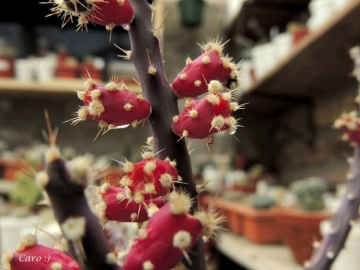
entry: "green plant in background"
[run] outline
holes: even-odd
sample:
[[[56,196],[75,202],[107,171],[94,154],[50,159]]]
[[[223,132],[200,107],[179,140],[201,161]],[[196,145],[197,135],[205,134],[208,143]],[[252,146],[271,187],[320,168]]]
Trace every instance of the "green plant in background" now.
[[[326,191],[326,185],[321,178],[312,177],[294,182],[291,186],[291,190],[296,196],[299,205],[301,209],[308,211],[320,211],[324,209],[324,200],[323,196]]]
[[[16,181],[15,187],[11,191],[9,195],[10,201],[18,206],[25,206],[31,208],[33,208],[37,206],[39,202],[43,199],[42,190],[34,181],[33,178],[23,173],[18,173],[15,181]]]
[[[181,18],[182,24],[186,27],[191,28],[195,28],[199,26],[201,24],[203,17],[204,1],[202,0],[183,0],[179,2],[179,5],[181,14]]]
[[[276,204],[275,200],[268,196],[263,196],[255,195],[251,197],[250,201],[253,208],[258,209],[269,209],[275,206]]]
[[[263,174],[265,169],[264,165],[260,164],[257,164],[253,165],[250,169],[249,167],[248,174],[251,177],[255,177],[255,178],[259,177]]]

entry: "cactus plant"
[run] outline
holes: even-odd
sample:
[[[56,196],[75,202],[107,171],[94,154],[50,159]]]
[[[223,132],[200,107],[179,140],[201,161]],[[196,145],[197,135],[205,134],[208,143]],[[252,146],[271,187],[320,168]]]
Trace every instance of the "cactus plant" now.
[[[334,126],[336,128],[340,128],[344,132],[343,139],[347,140],[354,148],[354,157],[349,160],[350,168],[347,178],[346,190],[339,207],[330,222],[331,232],[320,242],[315,242],[314,245],[315,249],[309,261],[305,262],[305,270],[327,270],[331,268],[331,266],[344,246],[348,235],[352,227],[357,221],[360,202],[360,170],[359,166],[360,160],[360,150],[359,146],[360,130],[360,121],[358,112],[354,111],[347,114],[343,114],[340,118],[335,121]],[[355,67],[353,73],[354,77],[360,82],[360,68],[359,64],[360,56],[360,47],[355,47],[350,50],[350,55],[354,62]],[[359,96],[355,100],[358,104],[360,100]]]
[[[253,208],[258,209],[269,209],[275,206],[276,202],[271,198],[272,197],[266,196],[255,195],[251,197],[251,204]]]
[[[9,194],[9,198],[11,202],[19,206],[24,206],[30,208],[35,208],[38,204],[43,198],[42,192],[41,188],[34,183],[33,178],[21,172],[17,173],[17,174],[15,179],[16,183],[14,187]]]
[[[314,177],[296,181],[291,184],[291,191],[295,194],[299,205],[301,209],[308,211],[319,211],[324,209],[324,199],[323,197],[326,190],[326,186],[322,179]]]
[[[131,51],[125,51],[125,59],[132,60],[137,70],[143,94],[136,96],[128,91],[126,85],[114,80],[105,85],[96,84],[89,73],[83,90],[77,92],[77,96],[83,103],[75,118],[69,120],[75,123],[88,119],[96,121],[104,135],[109,130],[130,125],[136,127],[139,122],[149,120],[153,136],[147,141],[148,145],[142,155],[143,161],[133,163],[125,159],[123,166],[126,175],[119,180],[121,187],[112,187],[105,182],[99,187],[93,189],[94,199],[90,203],[85,195],[85,189],[90,186],[93,173],[91,160],[86,156],[77,157],[69,161],[65,160],[56,144],[57,133],[52,131],[49,117],[46,116],[49,135],[49,145],[45,155],[46,167],[35,175],[36,182],[46,191],[56,219],[61,226],[67,245],[66,253],[71,255],[82,269],[96,270],[119,269],[129,270],[136,269],[184,269],[206,270],[203,238],[215,237],[222,219],[211,210],[199,211],[196,199],[202,188],[196,187],[191,168],[190,159],[185,137],[203,139],[210,143],[213,139],[213,134],[227,129],[231,134],[235,133],[238,121],[232,116],[235,111],[244,107],[232,101],[232,94],[238,83],[238,65],[232,62],[231,58],[222,54],[223,44],[218,40],[211,40],[202,46],[204,55],[186,67],[172,84],[168,83],[164,70],[164,63],[160,51],[161,43],[159,29],[155,29],[151,24],[154,7],[145,0],[57,0],[48,2],[55,5],[52,10],[55,15],[63,14],[64,23],[70,21],[73,16],[78,17],[78,27],[86,26],[89,21],[105,25],[110,32],[114,26],[121,25],[128,31],[131,42]],[[114,252],[103,232],[104,225],[109,220],[140,223],[147,221],[146,227],[141,227],[138,237],[133,244],[118,254]],[[206,98],[191,102],[192,113],[186,107],[184,112],[179,114],[178,98],[195,97],[209,89],[209,94]],[[6,257],[11,269],[24,269],[16,263],[18,251]],[[39,264],[31,267],[41,270],[49,269],[49,265]],[[177,87],[183,81],[192,86],[187,89]],[[51,269],[61,269],[62,265],[51,265]],[[184,136],[185,129],[190,136]],[[183,73],[187,73],[185,81]],[[179,121],[173,121],[177,116]]]

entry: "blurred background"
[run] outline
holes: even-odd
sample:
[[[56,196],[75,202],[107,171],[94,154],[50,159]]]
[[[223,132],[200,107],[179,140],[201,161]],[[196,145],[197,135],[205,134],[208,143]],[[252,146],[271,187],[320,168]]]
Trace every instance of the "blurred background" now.
[[[326,219],[336,210],[343,192],[348,168],[347,158],[352,156],[353,148],[341,138],[341,132],[332,126],[342,112],[358,108],[355,99],[359,87],[353,75],[354,65],[348,51],[360,43],[360,0],[154,0],[156,7],[154,23],[157,27],[164,21],[162,40],[165,71],[170,83],[184,67],[187,56],[193,59],[202,54],[199,45],[214,37],[227,42],[225,52],[241,65],[241,85],[234,95],[239,103],[246,103],[246,109],[238,111],[235,116],[242,125],[233,136],[224,132],[215,135],[214,143],[208,147],[203,140],[191,140],[193,172],[199,184],[210,181],[201,200],[203,205],[215,204],[228,219],[224,226],[228,228],[221,242],[208,244],[209,268],[213,269],[296,270],[308,259],[312,251],[311,241],[322,237],[326,230]],[[69,158],[79,154],[89,153],[95,156],[99,164],[109,163],[110,168],[119,166],[111,158],[120,160],[124,156],[133,161],[140,159],[140,148],[151,134],[148,124],[109,132],[93,141],[98,131],[96,122],[88,120],[75,126],[66,123],[81,104],[73,89],[82,90],[87,69],[98,82],[107,82],[113,74],[124,80],[133,92],[138,93],[142,90],[133,79],[137,79],[137,73],[132,63],[119,57],[122,53],[114,44],[126,50],[131,49],[128,33],[121,27],[114,28],[109,42],[110,35],[103,26],[89,24],[87,30],[76,31],[76,22],[69,22],[62,27],[62,19],[56,16],[49,16],[52,5],[32,1],[10,2],[0,12],[0,193],[3,199],[3,216],[23,215],[8,209],[8,205],[19,205],[32,209],[38,204],[36,188],[29,202],[27,192],[21,193],[18,184],[26,191],[32,185],[17,174],[23,165],[18,162],[19,155],[41,168],[45,140],[43,134],[45,123],[44,110],[48,111],[53,125],[59,127],[58,144]],[[310,226],[291,228],[278,226],[290,219],[283,208],[300,209],[297,218],[306,218],[309,211],[319,214],[310,231]],[[14,231],[14,221],[9,221],[11,225],[2,225],[5,232]],[[332,269],[354,269],[340,263]],[[355,256],[345,255],[347,261]],[[258,227],[257,220],[266,227]],[[358,268],[360,263],[350,262]],[[300,242],[305,246],[297,249]],[[2,244],[9,242],[3,238]]]

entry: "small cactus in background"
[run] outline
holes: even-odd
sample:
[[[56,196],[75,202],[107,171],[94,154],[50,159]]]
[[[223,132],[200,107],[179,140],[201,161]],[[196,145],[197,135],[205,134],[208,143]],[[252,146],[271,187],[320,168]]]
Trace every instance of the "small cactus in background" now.
[[[267,196],[253,195],[250,200],[251,202],[251,206],[256,209],[270,209],[276,205],[276,202],[271,197]]]
[[[291,184],[291,190],[296,196],[299,205],[302,210],[309,211],[320,211],[324,209],[324,194],[326,190],[326,185],[321,178],[309,178],[308,179],[298,180]]]
[[[19,172],[16,176],[14,188],[10,191],[9,196],[9,201],[19,206],[25,206],[31,208],[37,207],[39,202],[43,199],[42,191],[36,183],[34,183],[33,178],[23,173]]]

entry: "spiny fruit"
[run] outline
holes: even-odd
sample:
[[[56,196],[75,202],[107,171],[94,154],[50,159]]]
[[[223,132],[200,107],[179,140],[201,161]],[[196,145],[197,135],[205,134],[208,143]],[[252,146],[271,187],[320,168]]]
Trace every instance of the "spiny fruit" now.
[[[182,98],[191,97],[196,97],[206,92],[207,90],[207,83],[212,80],[218,80],[226,85],[228,88],[233,89],[237,88],[239,79],[238,72],[238,66],[232,62],[231,58],[222,55],[223,47],[225,45],[217,41],[209,41],[208,43],[202,46],[203,53],[193,61],[189,57],[186,62],[186,66],[177,76],[172,83],[172,87],[178,97]]]
[[[126,160],[124,164],[124,170],[126,174],[120,181],[120,185],[127,188],[125,196],[130,200],[133,200],[137,203],[141,203],[147,200],[150,200],[165,195],[170,192],[174,182],[178,180],[178,172],[176,168],[176,162],[169,159],[162,160],[155,158],[153,152],[144,152],[142,155],[143,160],[136,163],[132,163]]]
[[[191,201],[188,195],[182,192],[172,191],[169,197],[169,202],[155,212],[152,211],[151,216],[145,229],[139,229],[138,237],[131,247],[129,252],[126,256],[123,268],[125,270],[136,270],[149,269],[154,270],[173,269],[184,255],[189,260],[187,253],[201,236],[211,237],[218,229],[218,223],[220,218],[215,215],[209,215],[203,212],[196,213],[195,215],[190,215]]]
[[[113,129],[121,127],[125,127],[131,124],[134,128],[141,121],[146,120],[149,116],[151,112],[151,106],[149,102],[143,98],[142,94],[136,95],[128,90],[125,84],[112,81],[104,85],[97,84],[90,78],[85,81],[85,91],[78,91],[77,94],[79,99],[83,101],[84,105],[77,112],[77,117],[69,120],[74,124],[87,119],[95,120],[99,122],[100,131]]]
[[[342,138],[345,140],[357,145],[360,145],[360,122],[357,111],[352,111],[348,113],[343,113],[340,118],[335,121],[334,126],[336,128],[340,128],[342,129],[344,133]]]
[[[128,0],[54,0],[55,7],[51,9],[52,13],[51,15],[59,15],[63,14],[63,21],[65,25],[70,19],[73,15],[79,17],[78,22],[78,27],[81,28],[87,25],[89,21],[100,25],[106,26],[106,29],[111,31],[115,26],[126,25],[131,23],[134,18],[134,12]]]
[[[50,270],[48,269],[57,270],[82,270],[79,266],[75,261],[59,250],[38,244],[35,235],[29,234],[23,237],[16,251],[12,253],[3,254],[3,260],[9,265],[11,270]]]
[[[237,121],[232,115],[236,110],[244,108],[236,102],[232,102],[231,92],[221,93],[223,86],[219,81],[213,80],[207,85],[209,94],[201,99],[197,100],[186,100],[185,108],[181,114],[173,118],[173,131],[178,135],[182,137],[201,139],[205,139],[210,137],[214,133],[226,130],[231,134],[235,133],[238,126]]]
[[[103,226],[109,220],[123,222],[144,222],[149,219],[147,209],[154,206],[160,208],[164,205],[165,201],[160,197],[150,200],[146,200],[141,203],[140,204],[132,200],[129,200],[126,196],[127,190],[123,188],[115,187],[111,187],[106,183],[98,188],[98,192],[101,199],[95,203],[95,211],[100,220]]]

